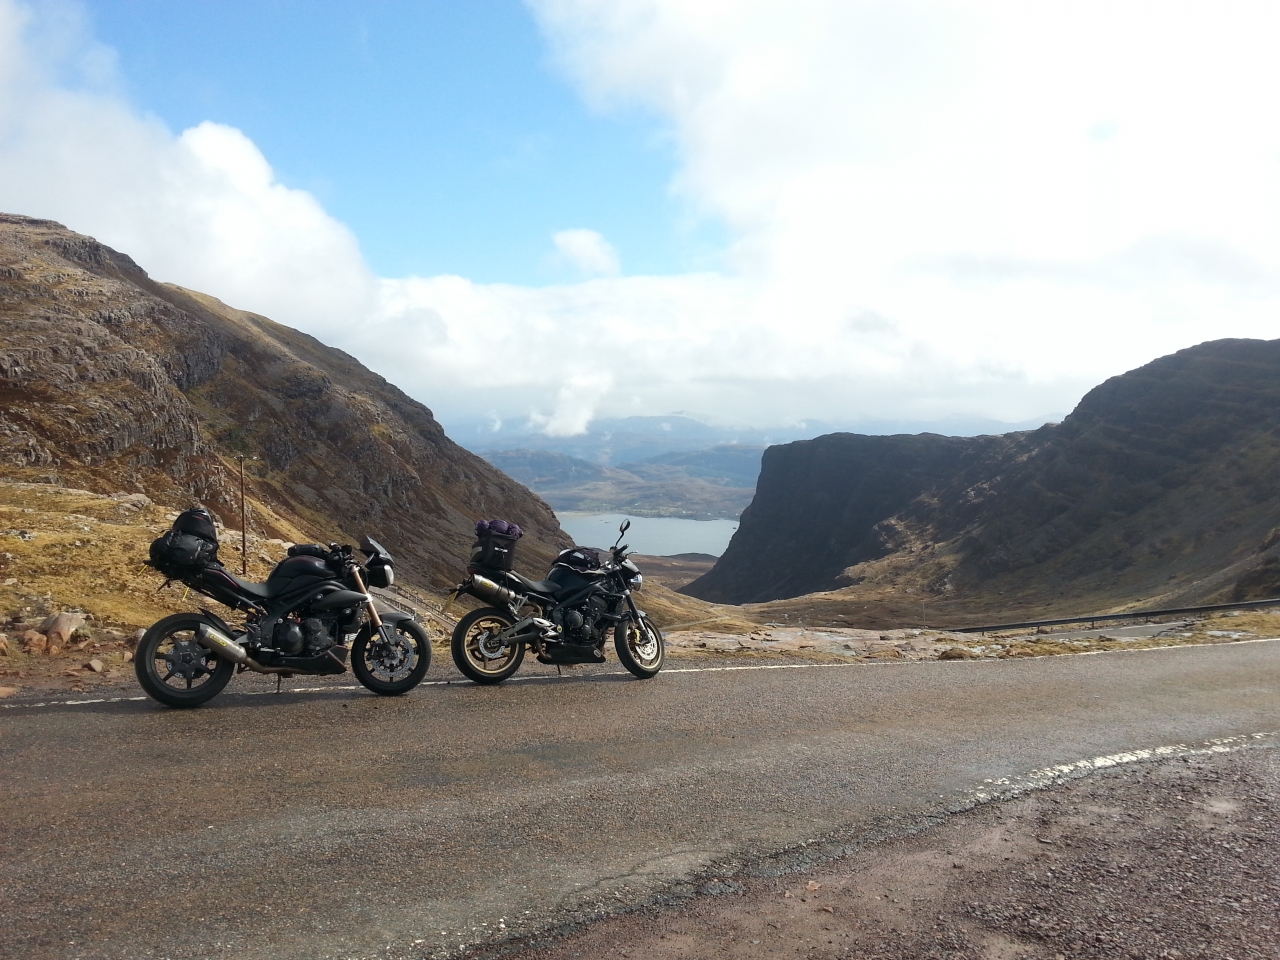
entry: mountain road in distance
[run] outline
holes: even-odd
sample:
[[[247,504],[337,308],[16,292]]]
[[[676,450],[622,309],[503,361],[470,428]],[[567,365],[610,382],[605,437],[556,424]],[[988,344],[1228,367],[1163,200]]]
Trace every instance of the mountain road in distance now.
[[[516,680],[491,688],[466,683],[439,657],[426,684],[402,698],[379,698],[341,679],[275,695],[272,681],[242,676],[206,707],[182,712],[161,708],[125,684],[97,702],[6,700],[0,713],[0,953],[17,958],[215,958],[434,957],[640,904],[818,841],[864,837],[965,806],[993,780],[1127,751],[1268,733],[1280,729],[1280,641],[1258,642],[1017,660],[836,664],[744,659],[673,659],[654,681],[636,681],[612,664],[557,674],[530,663]]]

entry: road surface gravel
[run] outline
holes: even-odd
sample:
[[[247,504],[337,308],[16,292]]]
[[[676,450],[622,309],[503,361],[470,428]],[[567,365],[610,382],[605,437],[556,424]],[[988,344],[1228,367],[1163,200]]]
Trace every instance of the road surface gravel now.
[[[204,709],[172,712],[142,700],[83,704],[6,701],[0,712],[0,945],[13,957],[435,957],[674,899],[785,852],[789,870],[820,866],[826,848],[896,833],[966,806],[993,780],[1137,748],[1246,736],[1279,727],[1280,643],[1264,642],[1029,660],[830,665],[676,660],[656,680],[640,683],[608,666],[560,677],[532,666],[521,681],[485,688],[454,680],[451,667],[435,666],[432,684],[400,699],[379,699],[341,682],[277,696],[245,677]]]
[[[721,880],[680,906],[634,912],[522,951],[502,951],[507,960],[734,958],[801,957],[813,960],[944,960],[1166,958],[1223,958],[1273,960],[1280,952],[1280,753],[1274,747],[1127,764],[1079,781],[976,808],[919,834],[885,841],[800,874]]]

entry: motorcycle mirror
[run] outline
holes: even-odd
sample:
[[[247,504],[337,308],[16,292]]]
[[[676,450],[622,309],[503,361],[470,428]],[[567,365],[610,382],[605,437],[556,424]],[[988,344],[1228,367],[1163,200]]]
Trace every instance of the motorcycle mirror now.
[[[629,529],[631,525],[631,521],[627,518],[619,527],[620,534],[625,534]]]

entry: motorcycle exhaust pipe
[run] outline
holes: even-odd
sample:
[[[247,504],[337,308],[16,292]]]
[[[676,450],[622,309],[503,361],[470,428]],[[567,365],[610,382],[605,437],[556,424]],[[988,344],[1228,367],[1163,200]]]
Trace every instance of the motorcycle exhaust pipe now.
[[[221,658],[263,674],[286,673],[291,672],[283,668],[265,667],[249,656],[247,650],[241,645],[218,630],[202,623],[196,630],[196,642]]]
[[[221,658],[237,664],[244,664],[250,659],[245,648],[218,630],[202,623],[196,630],[196,642],[217,655]]]
[[[512,591],[499,585],[488,578],[478,575],[472,575],[469,590],[481,600],[495,604],[509,604],[516,598],[516,594]]]

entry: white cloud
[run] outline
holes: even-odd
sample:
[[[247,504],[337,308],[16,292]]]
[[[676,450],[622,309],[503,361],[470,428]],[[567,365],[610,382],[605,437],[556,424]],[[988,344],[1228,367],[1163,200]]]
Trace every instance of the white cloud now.
[[[311,194],[280,185],[259,149],[239,130],[207,121],[176,136],[156,119],[137,113],[116,92],[111,60],[70,15],[59,24],[52,50],[30,34],[38,26],[48,26],[12,0],[0,0],[0,127],[0,209],[57,220],[129,254],[156,278],[211,293],[235,306],[322,334],[369,315],[375,287],[352,233],[327,214]],[[74,70],[81,82],[68,82],[67,69]],[[66,13],[75,7],[52,7]]]
[[[557,258],[585,277],[616,276],[620,271],[619,259],[615,250],[599,232],[587,229],[571,229],[553,233],[552,240],[557,252]]]
[[[587,102],[602,110],[640,106],[669,125],[680,156],[673,188],[695,212],[724,222],[734,238],[723,273],[621,277],[616,252],[598,232],[570,229],[552,237],[561,260],[589,279],[539,288],[474,283],[462,277],[373,278],[352,235],[308,194],[279,183],[262,152],[238,130],[207,122],[177,135],[120,96],[112,57],[68,15],[51,26],[15,0],[0,0],[0,208],[61,220],[131,254],[151,272],[307,330],[354,354],[449,418],[531,416],[552,434],[579,431],[590,416],[686,410],[722,420],[767,425],[800,419],[935,418],[953,413],[1016,420],[1066,409],[1098,380],[1183,346],[1220,336],[1275,337],[1280,284],[1280,128],[1271,122],[1280,94],[1280,13],[1268,3],[1184,3],[858,2],[854,0],[533,0],[532,6],[563,68]]]
[[[771,343],[778,323],[834,332],[829,347],[848,356],[850,380],[893,369],[884,352],[900,360],[903,379],[881,395],[883,407],[925,403],[914,369],[941,375],[952,406],[1012,417],[1011,387],[1047,410],[1067,406],[1081,386],[1181,346],[1222,335],[1273,336],[1280,254],[1280,129],[1268,122],[1280,93],[1280,11],[1267,3],[882,3],[833,0],[682,3],[677,0],[533,0],[534,7],[564,69],[589,101],[601,109],[638,105],[671,122],[682,154],[678,190],[735,230],[734,266],[759,286],[758,334]],[[891,321],[896,334],[871,341],[840,319],[869,310]],[[841,406],[867,403],[850,389]]]

